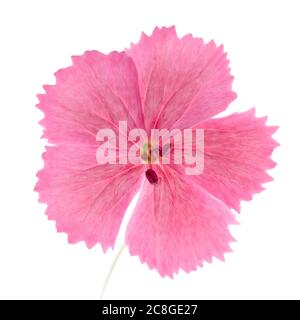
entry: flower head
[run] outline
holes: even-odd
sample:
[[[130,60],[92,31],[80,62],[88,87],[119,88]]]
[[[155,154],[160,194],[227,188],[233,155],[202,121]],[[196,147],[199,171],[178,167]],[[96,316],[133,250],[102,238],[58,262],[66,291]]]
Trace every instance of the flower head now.
[[[37,190],[41,201],[48,204],[46,212],[49,218],[55,220],[58,231],[66,232],[70,243],[84,241],[89,248],[100,242],[104,250],[113,247],[125,212],[134,195],[141,189],[138,201],[128,225],[125,240],[131,254],[136,255],[151,268],[155,268],[163,276],[171,276],[181,268],[187,272],[195,269],[206,261],[210,262],[213,256],[224,260],[224,253],[230,251],[230,242],[234,240],[228,229],[228,225],[236,223],[232,209],[239,211],[241,200],[250,200],[254,194],[263,190],[262,184],[272,179],[265,171],[275,166],[270,157],[277,144],[272,137],[277,128],[265,124],[266,118],[256,118],[253,109],[221,118],[211,118],[226,109],[236,96],[231,87],[233,78],[230,74],[227,58],[222,46],[218,47],[213,41],[206,43],[189,35],[179,39],[174,28],[155,28],[151,36],[143,34],[139,42],[123,52],[115,52],[105,55],[97,51],[88,51],[81,56],[72,57],[73,65],[56,73],[56,84],[44,86],[45,94],[40,94],[38,107],[46,114],[41,123],[45,128],[43,137],[48,139],[50,144],[43,155],[45,166],[38,174]],[[191,162],[182,153],[176,158],[176,143],[176,132],[171,143],[158,143],[153,140],[152,129],[182,130],[200,129],[204,132],[202,156],[204,164],[200,174],[187,175],[185,169]],[[117,144],[114,137],[109,142],[99,139],[99,129],[117,133],[119,143],[129,131],[143,130],[148,136],[138,142],[131,135],[125,144]],[[98,163],[96,153],[103,155],[117,155],[113,163]],[[134,163],[128,162],[127,147],[135,152],[138,160]],[[198,151],[197,141],[192,141],[189,146],[191,151]],[[163,160],[169,157],[178,160],[165,164]],[[126,129],[119,128],[119,121],[126,122]],[[98,153],[104,143],[106,151]]]

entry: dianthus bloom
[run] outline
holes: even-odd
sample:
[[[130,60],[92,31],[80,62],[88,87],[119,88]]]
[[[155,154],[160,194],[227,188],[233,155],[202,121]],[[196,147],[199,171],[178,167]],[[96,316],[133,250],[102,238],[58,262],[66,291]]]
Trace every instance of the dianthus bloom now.
[[[127,227],[125,242],[131,254],[136,255],[151,268],[155,268],[163,276],[172,276],[180,269],[188,272],[202,265],[204,261],[211,262],[213,256],[224,260],[224,253],[230,251],[230,243],[233,239],[228,229],[228,225],[236,223],[232,210],[240,211],[240,200],[250,200],[254,194],[263,190],[262,184],[273,179],[265,172],[276,165],[270,157],[277,144],[272,135],[278,127],[264,125],[267,118],[256,118],[254,109],[224,117],[212,118],[224,110],[237,96],[232,90],[232,79],[223,46],[217,47],[213,41],[205,44],[203,40],[187,35],[179,39],[174,28],[155,28],[151,36],[143,34],[139,42],[123,52],[113,52],[107,55],[94,51],[89,51],[82,55],[72,57],[73,65],[56,73],[56,84],[44,86],[45,94],[40,95],[38,107],[46,114],[41,123],[44,127],[44,136],[50,143],[43,155],[45,166],[38,174],[37,190],[41,201],[47,204],[46,213],[51,220],[55,220],[58,231],[67,233],[70,244],[84,240],[89,249],[100,242],[104,251],[114,245],[125,211],[136,193],[140,190],[139,199]],[[96,155],[101,144],[96,137],[100,129],[105,128],[118,133],[120,120],[127,123],[126,132],[139,128],[150,134],[151,129],[203,129],[203,169],[200,174],[188,175],[185,171],[188,162],[163,164],[160,160],[167,154],[175,154],[174,142],[156,147],[156,152],[150,151],[151,139],[140,148],[140,162],[130,164],[120,146],[113,145],[118,159],[112,163],[98,163]],[[131,146],[137,142],[129,139],[127,143]],[[193,141],[191,149],[196,149]]]

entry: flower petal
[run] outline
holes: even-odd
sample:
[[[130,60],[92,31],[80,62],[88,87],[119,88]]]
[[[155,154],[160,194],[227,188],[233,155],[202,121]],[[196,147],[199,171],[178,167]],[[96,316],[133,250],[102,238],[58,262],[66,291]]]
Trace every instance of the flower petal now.
[[[38,174],[39,179],[35,189],[40,194],[40,201],[48,204],[46,213],[51,220],[55,220],[58,231],[67,232],[70,244],[83,240],[89,248],[100,242],[104,250],[114,245],[115,240],[124,214],[130,202],[140,186],[141,180],[141,166],[123,165],[99,165],[96,161],[96,147],[91,145],[60,145],[58,146],[48,147],[43,156],[46,165]]]
[[[211,119],[201,125],[204,130],[204,170],[200,175],[190,176],[188,178],[200,185],[215,197],[221,200],[230,208],[240,211],[240,200],[251,200],[253,195],[263,190],[262,184],[274,180],[265,171],[272,168],[277,164],[271,158],[271,154],[278,143],[272,138],[272,134],[279,128],[277,126],[265,126],[266,117],[258,118],[255,115],[255,109],[253,108],[248,111],[241,113],[235,113],[227,117]]]
[[[155,166],[160,181],[156,184],[150,184],[146,179],[136,207],[127,228],[126,242],[132,255],[138,255],[141,261],[147,263],[150,268],[155,268],[163,276],[173,276],[180,268],[187,272],[194,270],[205,261],[211,262],[213,256],[223,260],[225,252],[231,251],[228,243],[234,240],[228,230],[228,224],[236,224],[231,212],[224,204],[210,196],[207,192],[193,184],[189,184],[185,176],[180,175],[167,166],[163,167],[163,170]]]
[[[41,102],[37,105],[44,113],[46,117],[40,122],[45,128],[44,137],[48,139],[50,143],[73,143],[77,144],[82,143],[94,143],[96,135],[99,129],[106,128],[117,130],[119,120],[127,120],[129,129],[139,127],[143,128],[143,117],[141,108],[136,68],[131,58],[124,53],[111,52],[108,56],[96,51],[88,51],[84,55],[72,57],[73,65],[67,68],[59,70],[56,74],[56,84],[44,86],[46,93],[38,96]]]
[[[205,120],[226,109],[228,105],[236,96],[231,89],[232,77],[229,72],[227,59],[222,46],[218,48],[213,41],[206,44],[201,40],[188,35],[180,39],[176,35],[175,27],[161,29],[156,28],[150,37],[143,34],[138,44],[132,46],[126,53],[134,59],[138,72],[140,89],[145,119],[146,129],[157,128],[188,128]]]

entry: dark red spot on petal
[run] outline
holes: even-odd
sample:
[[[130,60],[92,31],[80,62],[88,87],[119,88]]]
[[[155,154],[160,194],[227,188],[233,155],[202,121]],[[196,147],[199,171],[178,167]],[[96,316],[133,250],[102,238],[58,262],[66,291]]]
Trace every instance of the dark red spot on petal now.
[[[153,169],[147,169],[147,171],[145,173],[146,177],[150,184],[156,184],[158,181],[158,177],[156,173]]]
[[[159,156],[162,157],[163,155],[163,150],[161,146],[159,146]]]

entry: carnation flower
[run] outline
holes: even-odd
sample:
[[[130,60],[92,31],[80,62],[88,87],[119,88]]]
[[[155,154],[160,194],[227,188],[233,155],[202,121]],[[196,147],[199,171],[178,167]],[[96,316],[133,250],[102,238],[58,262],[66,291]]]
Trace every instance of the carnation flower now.
[[[214,117],[226,109],[237,96],[232,90],[232,80],[225,52],[212,41],[208,43],[189,35],[179,38],[174,28],[155,28],[151,36],[143,34],[139,42],[123,52],[113,52],[107,55],[94,51],[88,51],[81,56],[72,56],[73,65],[56,73],[56,85],[44,85],[45,93],[40,95],[38,107],[46,114],[41,123],[44,128],[43,136],[49,143],[43,156],[45,166],[38,174],[36,189],[42,202],[47,204],[46,214],[50,220],[56,220],[57,231],[67,233],[69,243],[84,241],[89,249],[100,242],[104,251],[114,245],[125,211],[136,193],[140,190],[139,199],[127,227],[125,242],[131,254],[136,255],[151,268],[155,268],[163,276],[172,276],[181,269],[187,272],[193,270],[216,257],[223,260],[225,253],[231,251],[229,243],[234,240],[229,231],[228,226],[236,223],[234,211],[240,211],[240,201],[252,199],[254,194],[263,190],[262,184],[273,179],[265,172],[276,165],[270,158],[277,142],[271,137],[278,127],[266,125],[266,118],[256,118],[254,109],[224,117]],[[187,174],[186,168],[192,164],[183,149],[176,161],[165,164],[163,158],[175,159],[176,147],[174,135],[170,143],[154,143],[152,129],[180,130],[202,130],[202,150],[195,139],[190,143],[189,149],[201,155],[203,162],[200,174]],[[139,141],[127,138],[125,147],[119,143],[129,132],[136,129],[142,131],[149,136]],[[136,147],[137,162],[128,162],[127,150]],[[99,133],[102,128],[117,136],[104,141]],[[100,163],[97,153],[106,159],[116,157],[112,162]],[[126,122],[126,130],[120,129],[119,122]]]

